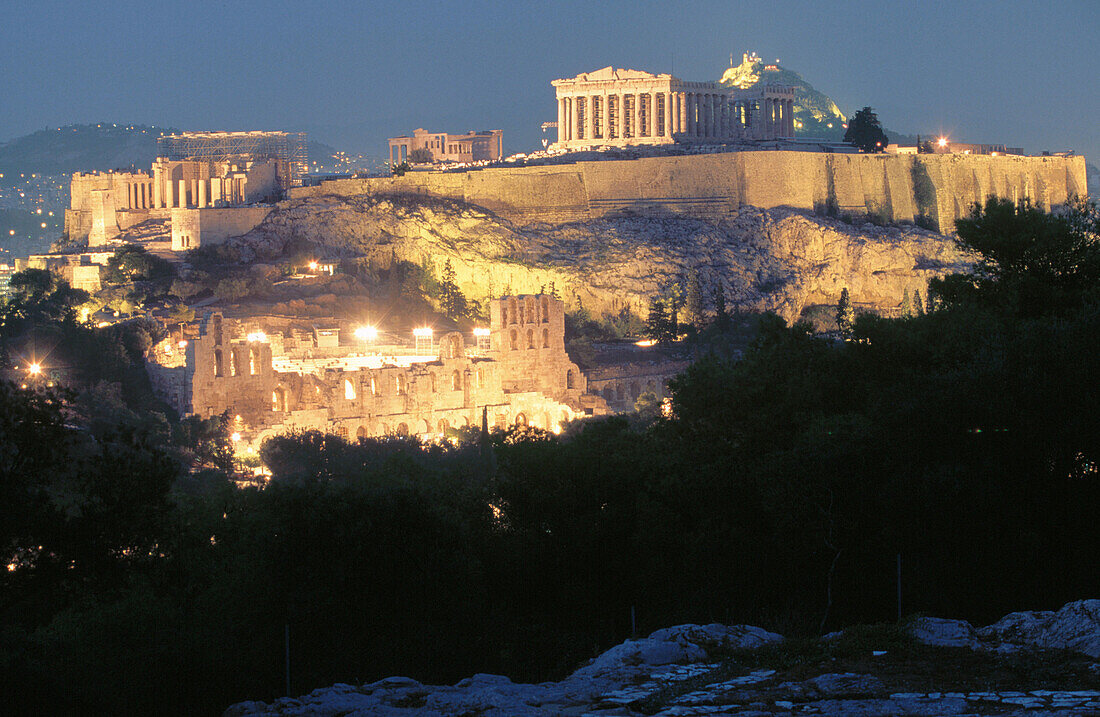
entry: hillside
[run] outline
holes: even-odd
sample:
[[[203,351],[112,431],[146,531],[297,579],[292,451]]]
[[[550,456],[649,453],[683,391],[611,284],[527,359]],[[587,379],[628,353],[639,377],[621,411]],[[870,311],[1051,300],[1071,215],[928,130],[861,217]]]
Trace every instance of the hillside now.
[[[899,306],[904,291],[925,291],[928,278],[965,268],[967,259],[940,235],[913,227],[855,226],[790,210],[744,208],[737,217],[715,223],[686,217],[624,217],[518,227],[479,207],[450,200],[399,195],[389,196],[320,197],[282,202],[253,232],[232,241],[243,250],[243,259],[276,263],[299,242],[309,242],[331,257],[367,257],[375,265],[384,265],[396,258],[434,266],[437,276],[445,260],[451,260],[461,289],[474,299],[511,292],[534,293],[553,282],[569,305],[582,304],[593,312],[616,313],[625,307],[643,316],[650,298],[666,289],[694,267],[708,281],[722,280],[732,306],[746,310],[773,310],[793,320],[811,305],[835,304],[842,288],[848,287],[855,302],[889,311]]]

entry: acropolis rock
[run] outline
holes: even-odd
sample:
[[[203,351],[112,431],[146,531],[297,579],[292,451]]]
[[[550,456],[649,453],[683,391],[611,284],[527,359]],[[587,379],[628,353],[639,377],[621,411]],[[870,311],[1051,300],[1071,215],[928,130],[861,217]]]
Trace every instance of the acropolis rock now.
[[[857,304],[884,309],[897,308],[905,290],[924,292],[929,278],[966,269],[968,260],[947,237],[911,226],[851,225],[798,210],[743,207],[733,216],[715,221],[682,216],[637,216],[517,225],[485,209],[459,201],[429,197],[362,195],[346,197],[324,196],[284,201],[256,229],[233,242],[244,250],[245,259],[275,260],[291,240],[309,240],[333,256],[364,257],[382,267],[396,258],[435,266],[437,272],[449,258],[463,292],[477,299],[509,293],[536,293],[552,284],[571,307],[581,304],[595,313],[616,312],[626,307],[643,316],[649,299],[695,268],[705,282],[722,281],[731,307],[743,310],[774,310],[790,321],[796,319],[807,305],[834,304],[845,286]]]

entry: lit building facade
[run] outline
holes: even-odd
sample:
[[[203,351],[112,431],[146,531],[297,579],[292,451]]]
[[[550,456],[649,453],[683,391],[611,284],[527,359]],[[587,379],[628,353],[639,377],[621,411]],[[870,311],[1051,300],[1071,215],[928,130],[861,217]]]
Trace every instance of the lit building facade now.
[[[715,82],[688,82],[670,75],[615,68],[610,66],[572,78],[553,80],[557,102],[558,148],[572,150],[604,146],[656,145],[680,143],[719,143],[750,140],[773,140],[794,136],[793,111],[794,91],[792,87],[771,85],[742,89],[727,87]]]
[[[412,152],[419,150],[429,152],[432,163],[449,162],[470,162],[487,160],[491,161],[501,159],[503,155],[502,146],[502,130],[487,130],[457,135],[445,133],[430,132],[422,128],[415,129],[412,136],[402,136],[388,139],[388,154],[391,164],[398,165],[408,161]]]

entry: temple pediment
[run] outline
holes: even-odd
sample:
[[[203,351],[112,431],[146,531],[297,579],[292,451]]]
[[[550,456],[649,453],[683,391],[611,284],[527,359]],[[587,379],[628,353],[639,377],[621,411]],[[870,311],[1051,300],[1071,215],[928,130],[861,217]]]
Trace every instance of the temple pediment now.
[[[597,70],[579,75],[576,79],[583,81],[599,81],[618,80],[641,79],[654,79],[658,76],[648,72],[630,69],[617,69],[612,66],[608,66]]]

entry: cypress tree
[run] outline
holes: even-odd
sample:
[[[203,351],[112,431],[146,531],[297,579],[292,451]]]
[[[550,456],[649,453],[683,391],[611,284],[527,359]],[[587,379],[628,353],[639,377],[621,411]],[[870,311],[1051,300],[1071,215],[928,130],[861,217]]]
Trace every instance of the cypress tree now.
[[[851,337],[855,319],[855,312],[851,303],[848,289],[846,287],[842,289],[836,312],[836,321],[838,329],[845,338]]]

